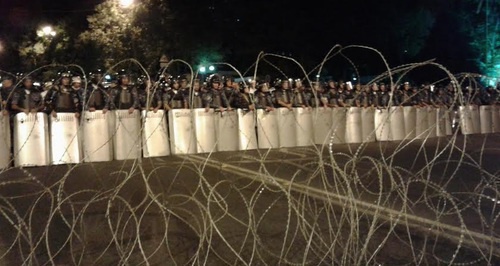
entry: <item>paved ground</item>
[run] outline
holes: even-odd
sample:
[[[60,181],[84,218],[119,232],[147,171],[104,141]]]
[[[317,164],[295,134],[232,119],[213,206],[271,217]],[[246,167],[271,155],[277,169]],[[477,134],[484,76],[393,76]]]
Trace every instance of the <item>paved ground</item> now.
[[[227,265],[296,264],[382,265],[468,263],[478,265],[499,264],[499,236],[500,134],[488,135],[355,145],[334,145],[330,147],[310,147],[162,157],[149,159],[7,170],[0,174],[0,254],[6,254],[0,261],[0,265],[53,263],[63,265],[115,265],[127,262],[132,266],[147,261],[153,265],[188,264]]]

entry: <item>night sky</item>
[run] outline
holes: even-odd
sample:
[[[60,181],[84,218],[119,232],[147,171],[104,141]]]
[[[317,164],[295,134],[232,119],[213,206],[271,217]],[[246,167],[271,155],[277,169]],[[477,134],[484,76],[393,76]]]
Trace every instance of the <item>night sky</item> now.
[[[177,26],[196,38],[196,34],[202,32],[216,37],[225,53],[225,60],[241,66],[246,66],[252,63],[260,50],[292,56],[309,66],[316,65],[334,44],[359,44],[371,46],[383,52],[393,66],[405,63],[435,58],[455,71],[475,71],[474,64],[463,64],[472,60],[465,38],[453,24],[457,18],[451,15],[456,5],[454,1],[440,0],[433,1],[429,0],[410,1],[392,0],[382,1],[342,0],[333,1],[315,0],[296,2],[281,0],[170,0],[169,4],[177,19]],[[86,18],[102,0],[83,0],[75,1],[53,0],[1,0],[0,17],[1,26],[0,39],[15,39],[25,34],[28,28],[35,28],[44,23],[54,23],[64,21],[77,31],[82,31],[87,27]],[[433,14],[435,22],[419,53],[407,59],[401,51],[405,50],[394,35],[394,29],[404,14],[423,7]],[[366,59],[364,64],[381,64],[363,53],[351,55]],[[174,50],[171,57],[177,57]]]

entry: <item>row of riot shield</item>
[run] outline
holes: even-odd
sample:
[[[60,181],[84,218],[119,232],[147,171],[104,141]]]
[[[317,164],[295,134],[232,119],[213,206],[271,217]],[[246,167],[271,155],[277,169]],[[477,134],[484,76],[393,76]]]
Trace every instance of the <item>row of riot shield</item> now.
[[[462,134],[466,135],[471,134],[481,134],[496,133],[500,132],[500,106],[496,105],[485,105],[481,106],[471,105],[467,105],[465,106],[460,106],[458,112],[459,110],[459,115],[460,127]]]

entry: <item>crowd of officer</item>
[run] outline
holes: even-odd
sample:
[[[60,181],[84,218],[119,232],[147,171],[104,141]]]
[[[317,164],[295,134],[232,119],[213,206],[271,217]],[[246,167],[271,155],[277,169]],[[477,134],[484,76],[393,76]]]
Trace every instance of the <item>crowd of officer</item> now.
[[[10,76],[3,77],[1,91],[2,113],[12,115],[21,112],[29,113],[44,112],[56,117],[58,112],[72,112],[78,118],[83,110],[91,111],[100,110],[104,112],[117,109],[127,110],[131,113],[135,110],[148,110],[153,111],[186,108],[211,108],[221,111],[236,109],[245,109],[249,110],[262,109],[270,111],[276,108],[287,108],[302,107],[306,108],[323,107],[327,108],[342,107],[372,107],[383,108],[389,106],[432,106],[436,107],[443,106],[450,107],[460,104],[491,105],[500,103],[498,88],[490,87],[483,89],[462,88],[459,94],[451,83],[440,87],[428,84],[420,86],[413,86],[407,82],[393,89],[381,82],[368,85],[357,84],[353,85],[348,82],[330,80],[324,83],[318,82],[309,83],[299,79],[278,79],[273,82],[263,81],[235,82],[233,77],[210,76],[206,81],[197,80],[191,81],[187,74],[176,77],[161,74],[155,82],[143,77],[134,80],[126,73],[118,75],[115,82],[103,83],[103,72],[97,71],[89,75],[88,83],[79,76],[66,72],[61,73],[57,83],[47,82],[40,86],[35,86],[32,78],[28,76],[18,76],[19,87],[14,86],[16,79]]]

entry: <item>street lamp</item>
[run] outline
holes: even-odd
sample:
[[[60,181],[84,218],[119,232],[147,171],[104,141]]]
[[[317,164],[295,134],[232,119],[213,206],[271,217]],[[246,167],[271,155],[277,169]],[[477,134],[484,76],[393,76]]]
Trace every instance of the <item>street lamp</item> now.
[[[128,8],[133,4],[134,0],[119,0],[119,3],[122,8]]]
[[[37,36],[40,37],[52,37],[56,36],[56,30],[55,32],[51,26],[45,26],[43,27],[37,31]]]

